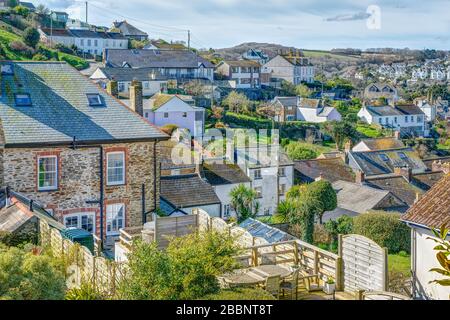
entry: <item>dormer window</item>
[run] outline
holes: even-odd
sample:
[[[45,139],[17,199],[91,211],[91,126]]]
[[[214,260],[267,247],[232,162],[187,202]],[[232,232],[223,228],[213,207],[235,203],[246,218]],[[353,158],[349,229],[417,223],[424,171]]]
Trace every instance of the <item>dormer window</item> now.
[[[31,106],[32,104],[31,98],[29,94],[25,93],[20,93],[22,94],[15,94],[15,102],[16,106]]]
[[[14,69],[12,64],[3,64],[5,65],[1,65],[1,74],[4,75],[14,75]]]
[[[380,154],[379,156],[381,160],[385,162],[389,161],[389,158],[384,154]]]
[[[94,107],[99,106],[103,106],[103,102],[102,97],[98,94],[87,94],[87,98],[88,100],[89,106]]]

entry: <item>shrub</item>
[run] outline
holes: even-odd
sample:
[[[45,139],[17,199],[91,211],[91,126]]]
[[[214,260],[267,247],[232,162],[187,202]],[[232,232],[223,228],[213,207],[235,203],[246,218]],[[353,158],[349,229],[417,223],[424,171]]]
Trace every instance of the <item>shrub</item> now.
[[[199,300],[276,300],[273,296],[266,291],[261,289],[243,288],[238,288],[232,289],[223,290],[218,293],[205,296]]]
[[[32,243],[36,244],[38,240],[38,237],[36,232],[12,233],[1,231],[0,232],[0,243],[2,243],[6,245],[7,246],[17,246],[22,245],[28,243]]]
[[[55,265],[55,262],[49,256],[36,254],[36,250],[32,252],[13,247],[9,248],[0,246],[0,300],[59,300],[63,299],[66,288],[64,276]]]
[[[56,49],[61,52],[68,54],[73,54],[75,53],[73,49],[66,46],[62,44],[59,44],[59,43],[55,45],[55,49]]]
[[[296,160],[305,160],[314,159],[318,157],[318,153],[311,149],[309,149],[296,143],[291,143],[286,146],[286,152],[291,159]]]
[[[35,61],[47,61],[48,59],[47,57],[42,54],[38,53],[39,54],[35,54],[32,59]]]
[[[162,131],[167,134],[171,136],[172,135],[174,131],[178,129],[178,126],[174,124],[167,124],[162,127],[161,128]]]
[[[106,296],[100,292],[89,282],[85,282],[81,284],[80,288],[73,288],[67,291],[65,299],[68,300],[81,300],[85,301],[92,300],[105,300]]]
[[[40,38],[40,34],[39,33],[35,28],[29,27],[24,30],[23,37],[25,44],[33,48],[35,48],[39,42]]]
[[[207,295],[219,293],[219,284],[216,276],[230,271],[236,268],[236,261],[233,257],[240,251],[236,245],[233,237],[229,235],[215,232],[193,233],[183,237],[171,239],[169,245],[165,251],[159,249],[156,243],[150,243],[136,242],[128,258],[129,272],[119,285],[118,294],[121,299],[142,300],[186,300],[199,299]]]
[[[376,211],[360,215],[354,218],[354,233],[362,235],[369,238],[379,244],[380,246],[388,248],[389,253],[396,253],[403,251],[410,253],[410,228],[405,224],[400,221],[401,215],[396,213],[376,212]]]
[[[24,43],[21,41],[12,41],[9,45],[10,49],[20,54],[30,58],[32,57],[34,53],[34,49],[28,46]]]

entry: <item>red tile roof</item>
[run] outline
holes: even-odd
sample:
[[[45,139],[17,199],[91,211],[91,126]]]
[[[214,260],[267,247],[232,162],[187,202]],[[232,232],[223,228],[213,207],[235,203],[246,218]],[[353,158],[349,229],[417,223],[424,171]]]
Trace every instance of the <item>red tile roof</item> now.
[[[447,174],[427,193],[415,204],[411,207],[403,217],[402,220],[431,228],[439,228],[444,224],[450,222],[450,174]]]

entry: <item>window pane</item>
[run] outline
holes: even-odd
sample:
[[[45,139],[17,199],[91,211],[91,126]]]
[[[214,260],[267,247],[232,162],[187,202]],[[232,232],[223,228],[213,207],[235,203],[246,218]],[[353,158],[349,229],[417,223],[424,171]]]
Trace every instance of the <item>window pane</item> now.
[[[124,183],[124,153],[111,153],[113,154],[108,154],[107,173],[108,179],[107,177],[108,184],[120,184]]]
[[[57,157],[42,157],[44,158],[39,158],[38,163],[38,171],[39,185],[38,183],[40,189],[48,189],[57,188]]]

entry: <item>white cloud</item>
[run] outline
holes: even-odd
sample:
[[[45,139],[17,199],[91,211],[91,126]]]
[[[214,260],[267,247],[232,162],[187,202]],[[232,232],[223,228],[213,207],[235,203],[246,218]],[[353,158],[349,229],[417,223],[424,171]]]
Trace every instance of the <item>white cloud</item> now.
[[[174,29],[157,27],[165,26],[191,30],[193,35],[193,45],[199,47],[221,47],[235,45],[244,41],[258,41],[278,43],[300,47],[327,49],[335,47],[382,47],[386,46],[422,48],[429,47],[448,49],[448,41],[444,41],[450,32],[448,17],[450,10],[450,0],[430,0],[426,1],[412,0],[278,0],[131,0],[124,1],[106,0],[91,0],[89,18],[91,23],[110,26],[113,21],[127,18],[129,22],[146,31],[153,37],[160,37],[170,40],[185,40],[186,33]],[[41,2],[55,9],[66,8],[71,15],[84,19],[84,1],[68,0],[48,0]],[[365,21],[367,7],[374,4],[381,8],[382,30],[368,30]]]

